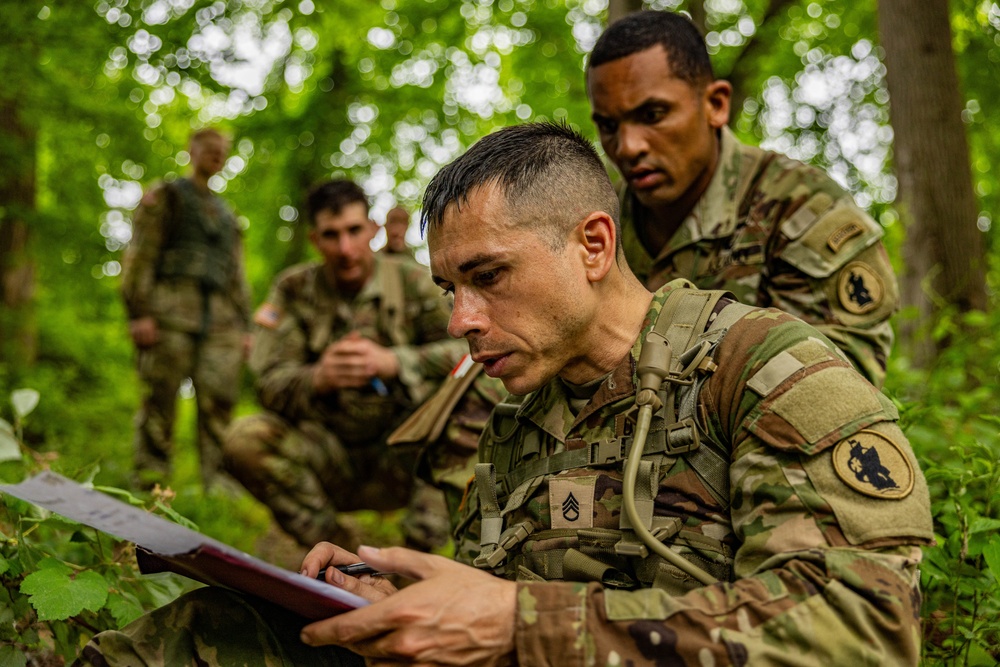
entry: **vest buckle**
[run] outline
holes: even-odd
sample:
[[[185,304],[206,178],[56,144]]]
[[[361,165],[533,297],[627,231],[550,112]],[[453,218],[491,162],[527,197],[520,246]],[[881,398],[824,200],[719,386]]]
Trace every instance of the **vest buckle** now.
[[[698,429],[693,418],[688,417],[666,427],[665,432],[665,436],[666,453],[671,455],[687,453],[696,450],[700,445],[700,441],[698,433]]]

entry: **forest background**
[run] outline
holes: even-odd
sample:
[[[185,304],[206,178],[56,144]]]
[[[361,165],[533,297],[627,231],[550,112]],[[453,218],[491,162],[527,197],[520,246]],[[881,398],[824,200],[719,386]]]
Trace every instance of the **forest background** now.
[[[131,211],[153,181],[184,173],[191,128],[217,124],[235,137],[233,155],[211,185],[236,207],[245,230],[249,277],[259,303],[276,271],[310,256],[299,206],[307,186],[328,176],[352,176],[371,194],[376,221],[396,202],[415,210],[425,182],[466,147],[494,128],[527,120],[562,119],[594,138],[582,77],[585,57],[610,16],[644,7],[687,10],[706,33],[718,75],[735,83],[733,129],[744,139],[826,168],[886,229],[886,243],[902,282],[905,308],[895,318],[898,337],[886,384],[931,485],[937,544],[924,550],[924,664],[993,665],[1000,661],[1000,431],[996,394],[1000,381],[997,219],[1000,188],[992,174],[1000,123],[1000,5],[988,0],[609,0],[502,0],[99,0],[92,2],[0,0],[0,381],[0,482],[14,482],[47,467],[178,519],[194,521],[202,531],[253,553],[270,528],[266,512],[247,496],[204,495],[197,482],[190,389],[185,390],[178,427],[178,464],[171,491],[152,496],[129,493],[132,419],[138,400],[132,350],[118,293],[121,251],[130,238]],[[5,497],[0,503],[0,665],[61,665],[94,630],[117,625],[180,592],[183,582],[136,577],[128,546]],[[255,410],[248,378],[239,411]],[[414,227],[408,241],[423,243]]]

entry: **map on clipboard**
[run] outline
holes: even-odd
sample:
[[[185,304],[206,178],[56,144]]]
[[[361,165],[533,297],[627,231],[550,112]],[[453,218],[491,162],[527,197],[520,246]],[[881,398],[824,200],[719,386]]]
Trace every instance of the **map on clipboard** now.
[[[369,604],[364,599],[330,584],[273,565],[200,533],[81,485],[57,474],[46,471],[15,485],[0,485],[0,491],[124,540],[135,543],[137,563],[143,574],[170,571],[209,585],[218,585],[251,594],[281,606],[310,620],[318,620]]]

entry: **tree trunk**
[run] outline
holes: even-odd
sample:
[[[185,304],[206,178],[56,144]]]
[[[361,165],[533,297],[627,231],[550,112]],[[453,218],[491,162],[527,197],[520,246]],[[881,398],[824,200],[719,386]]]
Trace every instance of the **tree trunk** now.
[[[22,122],[16,101],[0,99],[0,164],[6,165],[0,177],[0,359],[7,363],[30,364],[36,357],[37,345],[32,306],[34,287],[34,266],[28,253],[29,221],[34,211],[35,195],[35,159],[36,137],[34,129]]]
[[[953,52],[947,0],[878,0],[879,30],[885,53],[891,120],[894,131],[894,162],[899,184],[897,207],[908,232],[903,250],[905,266],[901,281],[903,305],[917,306],[919,321],[903,328],[902,342],[909,344],[917,365],[926,366],[946,342],[917,341],[916,331],[928,331],[946,306],[954,306],[960,312],[985,309],[987,302],[985,286],[986,249],[984,236],[977,226],[978,207],[973,187],[966,131],[961,119],[963,104]]]
[[[643,0],[609,0],[608,11],[608,19],[607,24],[609,25],[626,15],[643,9]]]

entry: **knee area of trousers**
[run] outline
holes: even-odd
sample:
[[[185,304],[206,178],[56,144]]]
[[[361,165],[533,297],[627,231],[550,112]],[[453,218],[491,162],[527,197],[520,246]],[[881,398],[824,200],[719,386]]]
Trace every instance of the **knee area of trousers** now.
[[[267,443],[281,437],[269,420],[256,415],[238,419],[232,422],[226,430],[222,440],[222,448],[223,456],[227,466],[232,465],[239,467],[255,464],[269,448]]]

